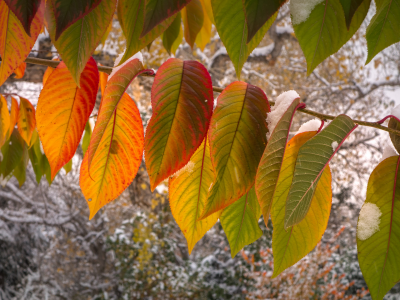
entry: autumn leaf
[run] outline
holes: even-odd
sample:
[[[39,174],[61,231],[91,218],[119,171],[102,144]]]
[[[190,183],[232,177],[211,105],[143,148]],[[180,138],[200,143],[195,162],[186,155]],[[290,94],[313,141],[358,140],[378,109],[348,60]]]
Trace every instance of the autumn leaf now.
[[[217,221],[220,215],[221,211],[211,215],[204,220],[198,221],[198,219],[207,199],[208,188],[214,179],[214,173],[210,157],[210,152],[208,142],[203,141],[200,147],[199,147],[186,165],[169,179],[169,199],[171,208],[171,212],[185,237],[187,241],[189,254],[191,253],[195,245],[204,235]]]
[[[54,68],[53,68],[49,66],[50,67],[47,67],[42,80],[43,86],[45,86],[45,84],[48,78],[54,70]],[[56,57],[51,60],[55,61],[59,61],[60,60]]]
[[[201,30],[203,25],[204,19],[204,15],[202,7],[200,0],[191,0],[182,10],[182,18],[184,26],[184,36],[187,43],[193,48],[196,38],[198,34]]]
[[[31,24],[30,35],[26,34],[25,30],[18,19],[10,10],[4,0],[0,0],[0,56],[2,60],[0,66],[0,85],[2,85],[6,80],[24,61],[30,52],[43,26],[44,2],[43,0]]]
[[[182,41],[183,35],[181,23],[181,14],[179,11],[178,13],[174,20],[168,28],[164,32],[162,36],[163,45],[169,54],[171,54],[171,53],[175,55],[175,53]]]
[[[14,169],[12,173],[15,178],[16,178],[18,182],[20,187],[25,183],[26,179],[26,171],[29,160],[27,145],[24,142],[23,145],[22,158]]]
[[[13,97],[11,95],[11,103],[10,120],[10,124],[9,128],[8,135],[7,139],[11,136],[12,132],[16,125],[18,120],[19,110],[19,108],[17,100]]]
[[[14,129],[9,140],[5,143],[1,149],[2,154],[2,158],[0,166],[0,179],[4,179],[8,177],[18,165],[22,158],[25,145],[24,141],[20,135],[17,129]]]
[[[31,24],[39,8],[42,3],[42,0],[4,0],[10,9],[18,19],[21,23],[27,35],[30,36],[31,34]]]
[[[22,97],[18,97],[20,98],[20,104],[17,123],[18,125],[18,130],[21,136],[26,143],[29,147],[31,146],[30,141],[31,143],[32,134],[36,126],[35,109],[31,103],[26,99]]]
[[[99,75],[96,63],[93,58],[90,58],[80,78],[80,89],[76,85],[74,79],[64,63],[60,63],[47,80],[45,85],[41,92],[37,106],[37,111],[36,115],[38,132],[45,152],[51,167],[51,175],[53,180],[57,173],[74,155],[79,144],[87,121],[95,105],[98,88],[99,79]]]
[[[9,133],[10,129],[10,116],[7,105],[6,99],[1,95],[0,96],[0,148],[1,148],[10,135]]]
[[[185,61],[171,58],[160,67],[155,77],[152,89],[152,97],[151,101],[153,113],[146,130],[145,145],[145,161],[150,180],[152,192],[158,184],[169,177],[188,163],[191,157],[203,141],[208,129],[213,107],[213,94],[211,78],[205,67],[197,61]]]
[[[89,146],[92,133],[92,129],[90,123],[90,121],[88,121],[85,126],[85,129],[82,141],[82,148],[83,154],[85,154]]]
[[[270,110],[268,100],[264,92],[258,87],[242,82],[234,82],[224,89],[217,99],[217,105],[211,120],[208,136],[209,136],[212,163],[216,173],[216,179],[210,188],[209,194],[205,208],[202,213],[201,218],[204,218],[213,213],[224,208],[233,203],[249,191],[253,186],[258,165],[267,142],[266,136],[267,130],[266,118],[267,114]]]
[[[196,37],[195,42],[197,46],[197,47],[201,49],[201,51],[204,51],[206,45],[210,42],[211,36],[212,22],[209,17],[206,10],[207,10],[206,3],[207,0],[200,0],[202,7],[204,16],[203,20],[203,24],[201,28]]]
[[[14,70],[15,76],[14,78],[17,79],[21,79],[24,75],[26,67],[26,63],[24,62],[22,62],[18,67],[18,68]]]

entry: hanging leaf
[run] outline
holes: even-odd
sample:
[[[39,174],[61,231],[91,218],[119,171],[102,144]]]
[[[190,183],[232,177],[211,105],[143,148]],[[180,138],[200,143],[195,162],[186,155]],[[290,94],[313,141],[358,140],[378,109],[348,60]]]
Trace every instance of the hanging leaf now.
[[[7,105],[6,99],[1,95],[0,96],[0,148],[2,147],[5,142],[8,138],[10,129],[10,116]]]
[[[389,133],[390,137],[393,144],[398,153],[399,151],[400,153],[400,136],[394,133],[390,132]],[[388,127],[392,129],[399,130],[400,132],[400,122],[398,121],[394,118],[390,118],[388,125]]]
[[[22,158],[12,173],[14,175],[18,182],[20,187],[25,183],[26,179],[26,169],[29,161],[28,150],[26,145],[24,142],[23,147]]]
[[[370,23],[367,29],[366,35],[368,50],[368,55],[366,63],[367,64],[381,51],[391,45],[400,41],[400,0],[382,0],[377,2],[377,11]]]
[[[344,141],[357,126],[347,115],[339,115],[324,129],[317,135],[305,143],[301,148],[298,155],[295,167],[293,180],[290,189],[286,202],[285,219],[285,230],[303,220],[309,210],[314,193],[319,180],[323,172]]]
[[[21,136],[25,141],[29,147],[31,146],[30,142],[32,137],[32,134],[36,126],[35,110],[32,104],[26,99],[22,97],[18,97],[20,98],[20,102],[17,125],[18,123],[18,130]]]
[[[10,175],[17,166],[21,160],[23,155],[24,147],[24,141],[20,135],[17,129],[14,129],[12,134],[9,140],[5,143],[1,149],[2,154],[2,158],[0,166],[0,178],[3,179]]]
[[[4,0],[7,5],[21,23],[27,35],[31,37],[31,32],[30,30],[31,24],[41,4],[42,0]]]
[[[171,54],[171,53],[175,55],[175,53],[179,46],[182,41],[183,33],[182,34],[181,19],[181,14],[179,11],[176,17],[169,27],[165,31],[162,36],[163,45],[169,54]]]
[[[14,70],[15,76],[14,78],[17,79],[21,79],[24,75],[26,67],[26,63],[24,62],[22,62],[18,67],[18,68]]]
[[[176,15],[171,14],[171,16],[144,35],[140,36],[143,28],[144,20],[144,12],[145,0],[119,0],[117,8],[119,21],[123,32],[127,41],[126,50],[120,62],[122,64],[133,55],[144,48],[164,32],[171,24],[176,16]],[[161,1],[167,2],[166,0]]]
[[[152,88],[152,104],[153,114],[146,129],[145,146],[145,161],[150,180],[152,192],[157,185],[187,164],[196,150],[201,144],[207,132],[213,108],[213,94],[211,78],[205,67],[197,61],[182,61],[178,59],[170,58],[157,71]]]
[[[210,42],[211,38],[212,21],[210,19],[207,14],[206,9],[207,9],[205,5],[206,0],[200,0],[202,7],[204,16],[203,20],[203,24],[200,31],[199,32],[196,37],[195,42],[197,46],[197,47],[201,49],[201,51],[204,51],[206,45]]]
[[[104,95],[105,87],[106,87],[109,75],[108,74],[103,72],[99,72],[100,78],[99,77],[100,81],[100,87],[102,96]]]
[[[224,208],[233,203],[247,193],[254,186],[256,171],[267,142],[266,135],[267,131],[266,116],[270,109],[267,97],[261,89],[255,86],[242,82],[234,82],[224,89],[218,98],[216,107],[210,123],[209,137],[212,163],[216,173],[216,179],[210,188],[206,205],[200,218],[204,218]]]
[[[208,142],[204,141],[191,158],[187,165],[180,170],[169,179],[169,199],[171,208],[171,212],[185,237],[187,241],[189,254],[191,253],[195,245],[204,235],[217,221],[220,215],[220,211],[199,222],[198,219],[207,199],[208,188],[214,179],[214,174],[211,162]]]
[[[205,11],[208,18],[211,22],[211,23],[215,25],[215,22],[212,9],[211,0],[200,0],[202,4],[203,8],[204,12]]]
[[[2,60],[0,66],[0,85],[2,85],[6,80],[21,64],[26,59],[36,40],[43,26],[44,2],[43,0],[31,24],[30,36],[27,35],[19,20],[9,9],[4,0],[0,0],[0,56]]]
[[[145,72],[152,74],[152,70],[144,70],[142,63],[138,58],[133,57],[122,65],[114,68],[108,79],[100,107],[96,124],[88,148],[81,166],[80,177],[80,186],[89,206],[91,219],[101,207],[118,197],[133,180],[141,163],[143,151],[143,127],[140,114],[134,102],[125,91],[136,76]]]
[[[245,16],[243,9],[243,5],[241,0],[228,1],[212,0],[212,7],[216,24],[216,28],[220,37],[235,68],[237,77],[240,78],[241,70],[249,55],[259,44],[271,25],[275,20],[277,14],[271,17],[257,33],[251,41],[247,43],[247,28]]]
[[[191,0],[182,10],[182,18],[184,26],[184,34],[186,42],[193,48],[196,38],[201,29],[203,25],[204,15],[202,7],[200,0]]]
[[[345,16],[346,23],[347,29],[349,29],[351,24],[352,19],[358,8],[365,0],[340,0]]]
[[[47,5],[51,6],[55,17],[56,23],[55,21],[56,27],[55,40],[58,40],[62,33],[69,27],[76,22],[84,17],[92,11],[102,2],[107,0],[51,0],[47,1]]]
[[[278,12],[280,8],[287,0],[272,0],[268,1],[262,0],[242,0],[243,2],[244,9],[246,20],[248,34],[247,35],[247,43],[249,43],[260,29],[264,26],[264,24]]]
[[[88,120],[85,126],[85,129],[82,141],[82,148],[83,154],[85,154],[89,146],[92,133],[92,129],[90,124],[90,120],[89,122]]]
[[[287,96],[291,97],[292,101],[291,103],[283,114],[272,133],[270,133],[270,137],[258,167],[255,184],[255,188],[266,226],[268,224],[269,216],[278,181],[279,175],[282,169],[283,158],[286,150],[286,146],[293,117],[298,108],[304,106],[304,103],[300,104],[300,99],[297,93],[292,95],[288,94],[291,92],[287,92],[279,96],[282,100]],[[278,100],[275,106],[275,108],[278,104]]]
[[[54,70],[55,69],[51,67],[47,67],[45,73],[44,73],[42,81],[43,85],[44,86],[48,78]],[[51,60],[55,61],[59,61],[59,59],[58,58],[54,58]]]
[[[372,299],[382,299],[385,295],[400,279],[400,266],[398,262],[399,257],[400,237],[400,180],[398,180],[400,170],[399,166],[400,160],[400,156],[393,156],[386,159],[379,164],[372,173],[368,183],[366,200],[361,210],[358,221],[357,232],[357,246],[358,258],[361,270],[370,292]]]
[[[79,144],[87,121],[95,105],[98,88],[99,78],[99,74],[96,63],[93,58],[90,58],[84,70],[80,79],[80,83],[81,89],[77,87],[71,74],[64,63],[62,61],[51,74],[41,92],[37,106],[37,128],[45,152],[51,167],[51,175],[53,180],[57,173],[74,155]]]
[[[112,20],[116,6],[117,0],[102,0],[100,4],[83,17],[77,20],[70,26],[56,39],[56,27],[55,25],[56,21],[52,1],[48,2],[49,9],[46,10],[47,27],[51,38],[61,57],[71,74],[76,84],[80,87],[80,77],[85,67],[101,40]]]
[[[258,221],[261,215],[261,210],[253,187],[251,190],[234,203],[223,210],[220,219],[221,224],[228,239],[230,245],[232,258],[234,258],[239,251],[245,246],[254,242],[262,236],[262,232],[258,224]]]
[[[342,6],[338,0],[325,0],[315,6],[306,20],[303,19],[301,14],[292,14],[292,22],[294,30],[307,62],[307,75],[311,74],[314,69],[325,59],[336,52],[353,36],[360,26],[368,12],[371,0],[365,0],[357,9],[352,19],[349,31],[346,26],[345,18]],[[290,3],[291,11],[297,11],[302,7],[293,7],[292,2]],[[296,5],[304,5],[300,3]]]
[[[72,158],[70,161],[63,166],[63,168],[66,172],[67,175],[72,169]]]
[[[11,105],[10,118],[10,122],[7,139],[9,139],[12,133],[12,132],[16,125],[18,120],[19,108],[17,100],[13,97],[11,95]],[[1,144],[0,146],[1,148]]]
[[[144,11],[144,22],[143,21],[140,23],[144,23],[142,31],[141,30],[140,38],[142,38],[153,30],[165,20],[169,18],[179,11],[193,0],[145,0],[146,3]]]
[[[285,230],[284,226],[286,197],[287,198],[294,173],[297,156],[302,145],[315,135],[317,131],[310,131],[298,134],[291,139],[288,144],[285,153],[275,193],[274,194],[271,212],[271,217],[274,228],[272,242],[274,261],[274,270],[273,277],[277,276],[286,269],[293,265],[309,253],[317,244],[321,239],[324,233],[328,223],[331,207],[332,200],[331,179],[331,174],[329,164],[322,173],[321,177],[316,186],[315,192],[312,199],[310,208],[304,219],[299,223]]]
[[[29,148],[28,153],[31,163],[33,170],[34,171],[37,183],[40,183],[43,174],[42,167],[42,157],[45,155],[41,152],[40,145],[40,140],[39,140],[37,131],[36,128],[32,136],[32,138],[31,144],[32,144],[31,148]]]

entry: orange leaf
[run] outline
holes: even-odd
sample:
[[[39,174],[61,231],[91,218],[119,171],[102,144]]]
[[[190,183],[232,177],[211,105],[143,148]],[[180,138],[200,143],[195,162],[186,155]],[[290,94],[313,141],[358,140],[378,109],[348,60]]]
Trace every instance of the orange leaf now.
[[[14,69],[15,77],[15,79],[21,79],[24,75],[26,67],[26,63],[24,62],[22,62],[18,67],[15,71]]]
[[[7,103],[5,99],[1,94],[0,97],[0,147],[2,147],[7,138],[9,130],[10,122],[10,117],[7,106]]]
[[[19,109],[17,100],[13,97],[11,97],[11,104],[10,123],[10,129],[8,132],[8,139],[11,135],[13,130],[16,125],[18,119]]]
[[[31,36],[27,35],[23,27],[18,19],[10,10],[4,0],[0,0],[0,55],[2,59],[0,66],[0,85],[2,85],[5,81],[21,64],[25,60],[33,46],[42,28],[44,11],[44,1],[42,2],[31,24],[30,32]]]
[[[86,124],[95,105],[99,79],[98,71],[96,63],[91,57],[81,74],[80,81],[81,88],[78,88],[72,76],[63,61],[61,62],[48,79],[40,95],[37,107],[37,128],[44,151],[50,163],[52,180],[63,166],[71,160],[78,146]]]
[[[109,75],[106,73],[102,72],[98,73],[100,74],[100,86],[102,97],[104,94],[104,93],[107,83]]]
[[[88,170],[89,151],[86,152],[81,166],[80,177],[80,185],[83,193],[87,201],[90,211],[89,219],[92,219],[99,209],[119,196],[129,185],[133,180],[141,163],[143,151],[144,139],[144,135],[142,122],[139,111],[134,102],[128,94],[124,93],[115,109],[112,112],[112,116],[105,129],[94,155],[90,169],[90,177]],[[100,110],[99,118],[96,124],[95,131],[99,126],[105,112]],[[111,93],[109,87],[106,92]],[[108,107],[105,104],[101,107]]]
[[[17,124],[18,122],[18,130],[22,138],[24,139],[28,146],[31,146],[31,138],[34,130],[36,126],[35,111],[34,107],[33,106],[27,99],[20,97],[20,104]]]
[[[55,69],[51,67],[47,67],[47,68],[43,76],[42,83],[43,81],[43,86],[44,86],[47,80],[50,75],[54,70]],[[54,58],[51,60],[55,61],[59,61],[59,59],[58,58]]]

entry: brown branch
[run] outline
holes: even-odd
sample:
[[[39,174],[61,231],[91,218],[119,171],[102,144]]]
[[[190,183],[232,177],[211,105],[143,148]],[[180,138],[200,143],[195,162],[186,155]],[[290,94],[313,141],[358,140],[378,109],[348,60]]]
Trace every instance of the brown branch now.
[[[353,122],[362,126],[370,127],[389,132],[394,133],[400,136],[400,131],[383,126],[377,122],[371,122],[359,120],[353,120]],[[25,61],[26,63],[43,65],[52,67],[56,68],[60,62],[58,61],[49,60],[31,57],[28,57]],[[333,120],[337,116],[334,116],[317,112],[305,108],[297,110],[308,115],[314,116],[322,120]],[[105,73],[110,74],[113,68],[104,66],[98,66],[99,71]],[[220,93],[224,90],[224,88],[213,86],[213,91]],[[273,101],[269,101],[270,105],[274,105],[276,103]],[[142,76],[150,76],[143,73]],[[0,60],[1,62],[1,57]]]

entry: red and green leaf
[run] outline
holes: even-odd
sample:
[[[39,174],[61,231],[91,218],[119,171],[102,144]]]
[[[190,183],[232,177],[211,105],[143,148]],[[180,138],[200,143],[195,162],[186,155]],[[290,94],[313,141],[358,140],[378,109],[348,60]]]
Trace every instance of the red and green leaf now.
[[[35,109],[33,106],[27,99],[20,97],[20,102],[17,125],[18,123],[18,130],[21,136],[26,143],[30,148],[31,145],[32,136],[34,129],[35,131],[36,125]]]
[[[152,191],[161,182],[166,179],[187,164],[191,157],[202,142],[208,130],[213,107],[213,94],[211,78],[205,67],[197,61],[183,61],[171,58],[160,67],[156,75],[152,88],[152,104],[153,114],[146,129],[145,146],[145,160]]]
[[[80,89],[75,83],[74,79],[63,62],[52,72],[41,92],[38,103],[36,116],[38,132],[45,152],[51,167],[51,175],[53,180],[57,173],[65,164],[69,162],[74,155],[79,144],[87,121],[95,105],[98,88],[99,78],[99,74],[96,63],[93,58],[90,58],[80,78]]]
[[[206,205],[201,217],[204,218],[215,212],[225,208],[236,201],[249,191],[254,185],[257,168],[266,145],[267,141],[266,137],[267,129],[266,117],[270,109],[267,97],[263,91],[259,88],[243,82],[234,82],[224,89],[218,98],[216,107],[210,123],[209,137],[212,163],[216,173],[216,179],[210,188]]]
[[[4,0],[10,9],[18,19],[21,23],[27,35],[30,36],[31,34],[30,27],[31,29],[31,24],[43,0]]]
[[[179,46],[182,41],[183,33],[182,34],[181,19],[181,14],[179,11],[176,17],[169,27],[164,32],[162,36],[163,44],[164,48],[166,49],[169,54],[175,54],[175,53]]]
[[[204,15],[202,7],[200,0],[191,0],[182,10],[182,18],[184,26],[184,35],[186,42],[191,46],[192,50],[197,36],[201,30],[203,25],[204,19]]]

